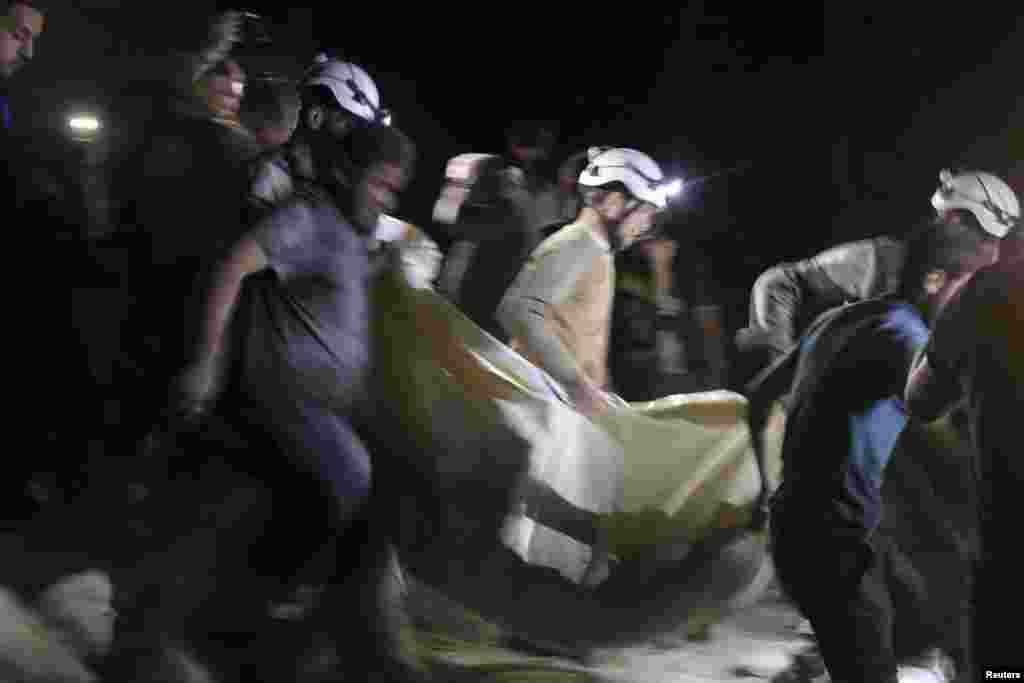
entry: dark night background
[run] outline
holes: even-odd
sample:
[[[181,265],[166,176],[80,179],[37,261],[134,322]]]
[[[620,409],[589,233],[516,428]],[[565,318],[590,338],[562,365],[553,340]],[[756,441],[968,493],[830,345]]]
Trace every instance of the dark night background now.
[[[688,194],[676,220],[681,232],[706,248],[721,286],[743,294],[760,270],[781,259],[797,258],[844,239],[902,230],[927,213],[940,168],[961,161],[1021,180],[1024,128],[1019,71],[1024,61],[1024,22],[1009,10],[947,13],[937,6],[878,10],[791,6],[692,2],[682,9],[655,11],[648,5],[569,10],[493,3],[465,10],[340,3],[333,8],[289,8],[279,4],[251,2],[243,7],[264,14],[275,43],[251,65],[298,74],[319,47],[335,47],[371,71],[397,124],[418,142],[421,158],[418,177],[404,201],[402,214],[425,225],[447,158],[464,151],[502,151],[504,126],[514,117],[552,118],[560,124],[560,158],[588,144],[617,144],[647,150],[674,172],[692,178],[740,165],[741,171],[703,184]],[[131,148],[146,111],[148,82],[160,78],[160,54],[193,36],[214,4],[93,1],[63,4],[51,10],[36,62],[14,82],[14,112],[20,126],[31,125],[61,148],[62,122],[72,108],[97,108],[107,120],[112,150]]]

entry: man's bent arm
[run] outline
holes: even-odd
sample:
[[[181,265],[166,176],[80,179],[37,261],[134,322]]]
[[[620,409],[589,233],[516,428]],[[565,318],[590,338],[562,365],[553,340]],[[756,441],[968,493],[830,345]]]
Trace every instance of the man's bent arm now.
[[[569,296],[587,264],[586,254],[581,254],[569,244],[559,249],[549,252],[536,261],[531,260],[524,268],[506,293],[497,311],[497,318],[511,338],[519,340],[528,352],[540,362],[543,369],[557,381],[568,388],[578,387],[587,381],[579,364],[555,332],[552,323],[550,305],[563,301]]]
[[[586,381],[581,368],[575,359],[550,326],[548,318],[548,304],[542,300],[513,295],[505,297],[498,310],[498,319],[511,338],[520,341],[528,353],[538,360],[543,370],[568,389],[582,384]]]
[[[237,243],[225,259],[220,262],[214,271],[212,283],[206,297],[195,359],[198,362],[209,362],[221,356],[224,351],[224,334],[235,308],[244,278],[268,267],[269,261],[264,251],[257,241],[251,237],[245,237]]]
[[[827,250],[809,259],[778,265],[764,272],[756,281],[751,294],[749,330],[760,330],[768,335],[770,345],[776,353],[783,353],[793,346],[800,332],[797,328],[798,318],[806,319],[821,311],[841,304],[848,300],[859,300],[883,294],[895,287],[898,274],[891,271],[898,260],[896,243],[885,238],[877,238],[844,244]],[[891,250],[895,258],[888,258]]]

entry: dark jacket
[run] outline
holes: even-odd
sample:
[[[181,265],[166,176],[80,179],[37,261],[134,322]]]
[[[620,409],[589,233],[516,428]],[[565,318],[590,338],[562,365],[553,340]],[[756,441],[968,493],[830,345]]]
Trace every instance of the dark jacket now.
[[[905,255],[903,243],[886,235],[836,246],[806,260],[783,263],[764,272],[756,281],[751,294],[749,325],[737,335],[737,343],[742,351],[766,350],[773,359],[792,348],[804,327],[818,315],[829,308],[846,303],[893,294],[899,290]]]
[[[540,240],[539,232],[531,227],[527,210],[521,202],[504,199],[486,207],[465,207],[460,218],[458,227],[462,237],[450,248],[439,282],[440,288],[467,316],[483,329],[503,342],[508,341],[508,336],[495,317],[497,309],[506,291]]]

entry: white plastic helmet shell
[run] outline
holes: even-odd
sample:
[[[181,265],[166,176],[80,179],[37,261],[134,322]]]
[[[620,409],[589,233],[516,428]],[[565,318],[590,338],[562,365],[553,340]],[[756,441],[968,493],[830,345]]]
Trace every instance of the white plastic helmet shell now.
[[[320,54],[305,81],[305,85],[323,85],[331,91],[341,108],[369,122],[375,122],[382,114],[380,95],[375,83],[366,71],[353,63],[330,59]]]
[[[600,187],[616,181],[623,183],[635,198],[649,203],[661,209],[666,207],[669,194],[665,176],[658,164],[644,153],[629,148],[593,148],[590,152],[590,162],[579,177],[579,184],[588,187]]]
[[[931,201],[934,208],[940,212],[955,209],[963,209],[971,212],[987,232],[998,238],[1005,237],[1012,228],[1019,222],[1021,217],[1019,200],[1013,190],[1002,180],[993,174],[977,171],[967,171],[956,174],[944,169],[940,174],[941,185],[933,195]]]

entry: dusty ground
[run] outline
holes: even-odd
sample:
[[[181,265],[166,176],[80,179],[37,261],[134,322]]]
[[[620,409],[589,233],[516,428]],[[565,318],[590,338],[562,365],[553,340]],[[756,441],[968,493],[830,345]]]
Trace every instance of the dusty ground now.
[[[714,626],[704,640],[689,640],[682,636],[669,636],[648,644],[596,653],[586,664],[556,657],[535,656],[503,646],[500,630],[465,613],[456,616],[457,608],[443,617],[444,623],[425,614],[425,603],[414,598],[411,614],[416,624],[422,655],[438,679],[455,683],[533,681],[604,683],[692,683],[768,679],[789,666],[793,653],[806,648],[809,642],[795,630],[800,619],[793,607],[773,592],[754,606],[731,616]]]

